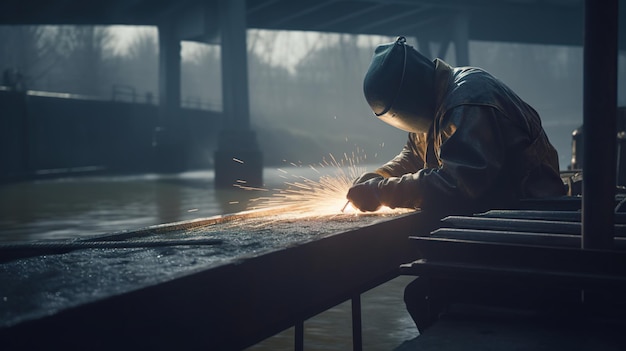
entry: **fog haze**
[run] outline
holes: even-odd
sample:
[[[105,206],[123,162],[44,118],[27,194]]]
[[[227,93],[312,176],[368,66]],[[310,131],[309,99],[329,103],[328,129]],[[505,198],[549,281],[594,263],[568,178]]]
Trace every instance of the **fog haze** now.
[[[370,163],[381,163],[398,153],[406,139],[406,134],[382,123],[373,116],[362,95],[362,80],[375,46],[394,39],[390,37],[345,35],[329,33],[248,30],[248,62],[251,123],[257,132],[267,164],[278,164],[284,160],[291,162],[315,163],[330,153],[338,155],[364,149]],[[156,28],[123,26],[95,27],[78,26],[16,27],[2,26],[0,30],[0,68],[16,67],[24,74],[27,89],[81,94],[105,99],[120,98],[125,94],[133,94],[135,101],[154,103],[158,101],[158,38]],[[512,43],[470,42],[469,49],[470,65],[485,68],[506,83],[539,112],[548,135],[559,152],[561,168],[567,168],[571,157],[571,132],[582,123],[582,47],[533,45]],[[220,45],[182,42],[182,107],[221,111]],[[619,53],[618,102],[620,106],[626,105],[624,91],[626,60],[624,53]],[[453,44],[443,60],[455,66]],[[417,44],[413,38],[408,38],[411,45]],[[438,52],[435,44],[430,52]]]

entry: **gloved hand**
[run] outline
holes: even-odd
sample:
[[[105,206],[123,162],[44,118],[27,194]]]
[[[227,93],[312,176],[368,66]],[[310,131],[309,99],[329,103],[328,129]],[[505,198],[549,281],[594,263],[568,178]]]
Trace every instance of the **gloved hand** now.
[[[379,174],[374,172],[368,172],[366,173],[365,173],[360,176],[353,181],[352,185],[356,185],[362,183],[363,183],[371,179],[378,178],[381,180],[384,178]]]
[[[362,211],[376,211],[382,206],[381,199],[381,191],[378,185],[385,179],[381,176],[378,176],[352,186],[348,191],[347,198],[352,204],[355,207]]]

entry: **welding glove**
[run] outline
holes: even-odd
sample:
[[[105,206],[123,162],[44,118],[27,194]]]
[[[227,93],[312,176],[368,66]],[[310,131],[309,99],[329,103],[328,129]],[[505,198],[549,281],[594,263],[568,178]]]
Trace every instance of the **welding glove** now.
[[[359,184],[363,183],[371,179],[378,178],[381,180],[384,178],[379,174],[374,172],[368,172],[363,174],[354,180],[352,184],[353,186]]]
[[[352,205],[362,211],[376,211],[382,206],[380,185],[384,179],[382,176],[378,175],[378,176],[354,185],[348,190],[347,198],[351,203]]]

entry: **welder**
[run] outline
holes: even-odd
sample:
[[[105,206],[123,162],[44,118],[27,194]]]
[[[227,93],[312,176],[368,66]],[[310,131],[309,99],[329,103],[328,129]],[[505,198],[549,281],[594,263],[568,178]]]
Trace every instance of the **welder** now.
[[[453,67],[439,58],[432,61],[407,44],[405,37],[399,37],[395,42],[381,45],[376,48],[363,84],[365,98],[377,118],[397,128],[409,132],[407,144],[396,157],[372,172],[365,173],[356,180],[346,195],[353,206],[363,211],[375,211],[382,206],[409,208],[438,211],[444,213],[475,212],[492,208],[512,207],[519,199],[564,196],[566,189],[560,176],[557,152],[544,132],[538,113],[502,82],[484,70],[474,67]]]
[[[408,45],[404,37],[399,37],[395,42],[379,45],[376,49],[363,83],[364,95],[375,116],[390,125],[408,132],[408,140],[400,153],[394,158],[374,171],[360,175],[346,195],[353,206],[363,211],[374,211],[383,206],[421,209],[439,215],[458,213],[473,213],[495,208],[512,208],[520,199],[556,197],[566,194],[566,188],[560,176],[557,152],[544,132],[538,113],[500,80],[484,70],[476,67],[453,67],[440,59],[430,60]],[[420,330],[430,325],[433,305],[423,303],[435,286],[429,286],[428,281],[418,278],[405,288],[405,300],[407,308]]]

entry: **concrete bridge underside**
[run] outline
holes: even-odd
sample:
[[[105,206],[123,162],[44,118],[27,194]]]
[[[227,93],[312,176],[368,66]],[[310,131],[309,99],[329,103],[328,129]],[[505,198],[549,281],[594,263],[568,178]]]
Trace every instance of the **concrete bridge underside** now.
[[[38,0],[5,0],[0,5],[0,24],[102,24],[154,25],[158,27],[160,51],[159,86],[160,93],[159,126],[157,136],[158,150],[163,172],[182,171],[184,155],[182,144],[184,127],[178,119],[181,99],[180,89],[181,39],[221,44],[222,65],[223,113],[224,121],[215,158],[216,182],[217,187],[229,187],[239,180],[247,181],[249,185],[260,185],[262,181],[262,155],[250,123],[247,64],[246,30],[250,28],[350,33],[355,34],[402,35],[415,37],[422,52],[431,57],[443,57],[451,43],[455,45],[456,65],[469,65],[468,42],[474,40],[569,45],[583,45],[585,0],[476,0],[470,1],[448,0],[305,0],[301,1],[279,0],[118,0],[94,3],[87,3],[77,0],[42,1]],[[626,6],[620,6],[617,15],[621,23],[625,23]],[[619,48],[626,49],[626,36],[616,39]],[[439,43],[439,52],[430,52],[430,42]]]

